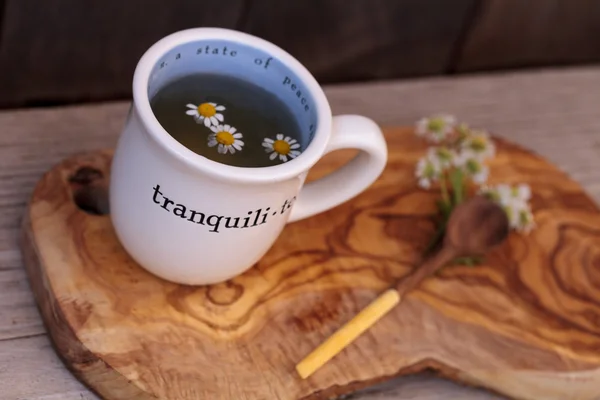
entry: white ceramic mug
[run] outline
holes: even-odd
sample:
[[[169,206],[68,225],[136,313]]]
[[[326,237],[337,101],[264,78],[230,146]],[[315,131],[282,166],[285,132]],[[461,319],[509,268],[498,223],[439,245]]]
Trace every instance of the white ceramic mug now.
[[[305,218],[337,206],[362,192],[376,180],[384,168],[387,158],[386,142],[378,126],[370,119],[357,115],[332,116],[329,104],[317,81],[294,57],[272,43],[241,32],[215,28],[198,28],[177,32],[158,41],[143,55],[136,68],[133,81],[133,103],[112,161],[110,191],[110,212],[116,234],[126,250],[141,266],[161,278],[178,283],[196,285],[222,282],[246,271],[267,252],[287,223]],[[172,79],[199,72],[230,74],[255,83],[277,95],[291,110],[302,129],[306,146],[299,156],[287,162],[268,167],[246,168],[222,164],[203,157],[183,146],[165,131],[152,112],[150,100],[156,92]],[[326,177],[303,185],[308,171],[325,153],[346,148],[360,149],[358,155],[350,162]]]

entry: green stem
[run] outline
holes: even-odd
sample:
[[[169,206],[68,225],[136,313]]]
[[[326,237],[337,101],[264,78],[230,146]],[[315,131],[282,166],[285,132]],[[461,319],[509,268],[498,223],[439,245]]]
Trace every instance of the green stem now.
[[[423,254],[428,255],[434,251],[439,245],[444,236],[445,232],[446,224],[446,220],[444,220],[440,225],[426,248],[425,253]]]
[[[451,205],[448,189],[446,181],[446,177],[444,173],[441,178],[440,181],[441,190],[442,194],[442,199],[446,206],[449,208]]]
[[[454,198],[454,207],[463,202],[465,192],[464,177],[461,169],[457,168],[450,173],[450,181],[452,186]]]

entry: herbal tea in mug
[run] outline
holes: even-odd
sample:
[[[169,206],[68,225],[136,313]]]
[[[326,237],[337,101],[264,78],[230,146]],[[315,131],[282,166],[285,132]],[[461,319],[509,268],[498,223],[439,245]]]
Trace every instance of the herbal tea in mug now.
[[[296,59],[274,44],[241,32],[215,28],[197,28],[174,33],[154,44],[141,58],[134,75],[133,88],[134,101],[113,156],[109,194],[112,224],[121,244],[138,264],[164,279],[188,285],[213,284],[233,278],[257,263],[273,244],[287,223],[300,220],[330,209],[358,195],[374,182],[384,169],[388,150],[381,130],[372,119],[356,115],[333,116],[325,95],[315,79]],[[324,177],[305,183],[310,168],[329,152],[341,149],[358,149],[356,157]]]
[[[301,153],[303,144],[299,126],[293,114],[277,96],[254,84],[235,77],[208,73],[198,73],[185,76],[166,85],[151,100],[152,109],[157,119],[166,131],[180,143],[196,153],[214,161],[240,167],[263,167],[275,165],[293,159]]]

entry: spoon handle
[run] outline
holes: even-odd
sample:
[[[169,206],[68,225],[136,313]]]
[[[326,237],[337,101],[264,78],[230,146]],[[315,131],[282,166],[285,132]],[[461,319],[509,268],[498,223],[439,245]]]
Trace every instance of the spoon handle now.
[[[382,293],[361,311],[303,359],[296,367],[298,373],[304,380],[336,355],[396,306],[404,295],[415,287],[423,280],[453,259],[457,253],[450,247],[443,247],[440,251],[426,261],[412,273],[397,284],[396,288],[392,287]]]
[[[400,297],[396,289],[390,288],[381,294],[349,321],[335,332],[296,365],[296,369],[301,378],[306,379],[318,369],[341,351],[365,331],[373,325],[396,305],[400,302]]]
[[[422,265],[417,268],[405,278],[399,280],[396,284],[396,289],[402,297],[409,292],[418,286],[423,280],[432,275],[457,256],[457,253],[453,247],[448,246],[444,246],[436,253],[425,261]]]

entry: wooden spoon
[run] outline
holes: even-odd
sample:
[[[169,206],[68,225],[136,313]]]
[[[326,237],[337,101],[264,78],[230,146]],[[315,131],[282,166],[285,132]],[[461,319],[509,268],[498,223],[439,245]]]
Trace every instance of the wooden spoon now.
[[[499,244],[509,235],[509,222],[503,209],[491,200],[481,196],[475,196],[456,207],[449,218],[442,248],[408,276],[400,280],[383,293],[300,362],[295,369],[304,380],[343,349],[396,305],[400,302],[401,297],[417,286],[426,278],[457,257],[482,255]]]

